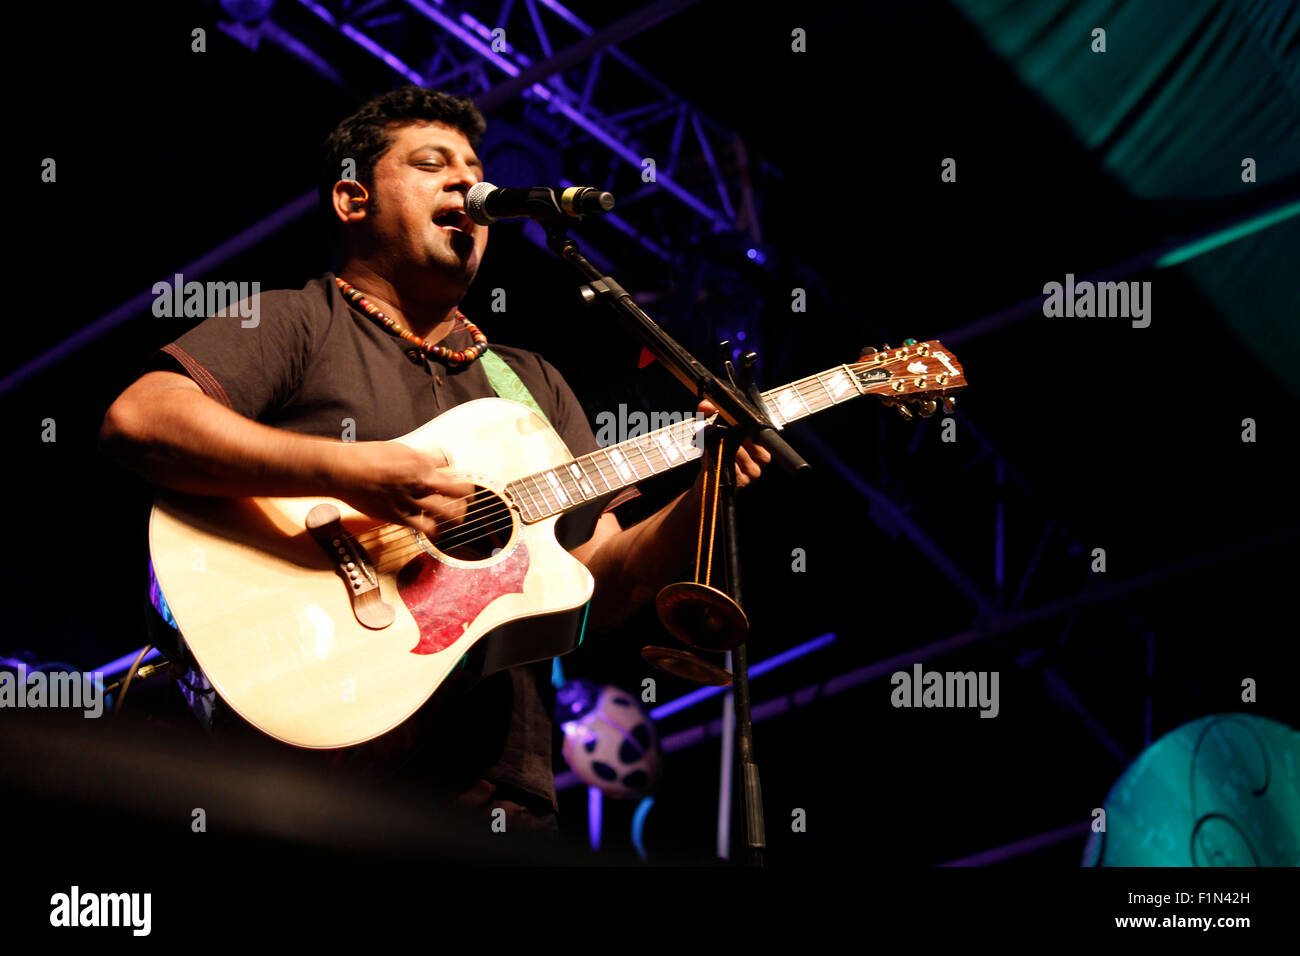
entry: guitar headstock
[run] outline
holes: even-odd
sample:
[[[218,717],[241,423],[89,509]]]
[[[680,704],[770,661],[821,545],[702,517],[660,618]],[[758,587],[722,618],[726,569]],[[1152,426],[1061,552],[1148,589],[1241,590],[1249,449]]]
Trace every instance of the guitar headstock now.
[[[919,343],[909,338],[901,347],[893,348],[887,345],[882,350],[864,349],[858,361],[849,365],[859,384],[866,392],[881,395],[886,405],[897,407],[904,419],[913,417],[907,404],[915,405],[921,417],[931,417],[941,402],[946,412],[951,412],[955,403],[951,394],[967,387],[963,369],[957,358],[936,339]]]

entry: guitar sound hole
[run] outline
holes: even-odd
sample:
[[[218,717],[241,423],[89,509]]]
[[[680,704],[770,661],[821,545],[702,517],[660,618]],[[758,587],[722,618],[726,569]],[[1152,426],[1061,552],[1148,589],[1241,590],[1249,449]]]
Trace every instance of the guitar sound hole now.
[[[506,547],[512,534],[513,518],[510,508],[500,496],[484,486],[475,486],[475,492],[468,503],[463,521],[459,524],[444,528],[433,543],[439,551],[458,560],[479,561],[489,559],[495,551]]]

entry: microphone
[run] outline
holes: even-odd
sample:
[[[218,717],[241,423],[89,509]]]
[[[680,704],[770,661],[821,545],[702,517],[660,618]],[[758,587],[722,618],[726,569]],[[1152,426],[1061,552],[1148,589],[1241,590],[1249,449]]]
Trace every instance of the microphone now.
[[[490,226],[500,219],[511,218],[531,218],[544,221],[562,216],[580,218],[585,215],[603,213],[613,209],[615,202],[612,194],[593,187],[569,187],[558,191],[547,187],[519,188],[498,188],[488,182],[480,182],[469,188],[465,200],[466,212],[472,221],[479,225]]]

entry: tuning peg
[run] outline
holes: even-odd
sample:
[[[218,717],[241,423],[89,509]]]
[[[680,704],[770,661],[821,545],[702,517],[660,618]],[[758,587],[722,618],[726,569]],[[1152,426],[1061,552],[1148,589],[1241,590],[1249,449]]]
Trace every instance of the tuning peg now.
[[[883,344],[883,351],[887,351],[892,347],[887,342]]]
[[[955,398],[948,396],[944,396],[942,399],[942,404],[945,412],[949,414],[953,412],[955,405]]]
[[[908,347],[912,346],[917,344],[917,340],[909,337],[902,341],[903,346]]]
[[[867,346],[862,349],[859,355],[859,359],[867,358],[875,354],[878,351],[873,347]]]
[[[912,411],[900,402],[896,407],[900,415],[904,421],[912,421],[914,417]]]
[[[919,403],[919,414],[924,418],[928,418],[932,416],[937,409],[937,403],[933,400],[927,400]]]

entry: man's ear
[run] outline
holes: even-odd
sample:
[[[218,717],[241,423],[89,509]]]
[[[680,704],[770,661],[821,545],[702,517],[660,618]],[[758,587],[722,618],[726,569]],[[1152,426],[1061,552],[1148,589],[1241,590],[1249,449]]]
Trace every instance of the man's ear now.
[[[355,221],[364,218],[369,200],[369,193],[363,185],[353,180],[341,179],[334,184],[331,197],[332,205],[335,214],[341,222]]]

